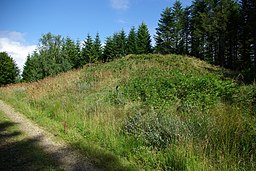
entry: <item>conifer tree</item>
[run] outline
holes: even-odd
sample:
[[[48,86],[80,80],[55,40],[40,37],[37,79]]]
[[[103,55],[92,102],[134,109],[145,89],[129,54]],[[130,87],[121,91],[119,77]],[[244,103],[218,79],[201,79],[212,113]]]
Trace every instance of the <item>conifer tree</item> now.
[[[102,62],[107,62],[114,58],[116,54],[115,54],[114,50],[115,52],[115,47],[114,42],[112,37],[107,37],[106,39],[105,46],[103,51],[103,55]]]
[[[22,75],[22,80],[26,82],[36,81],[37,80],[42,79],[44,78],[43,73],[43,67],[42,58],[37,51],[34,51],[33,53],[27,56],[27,59],[24,65]]]
[[[93,44],[94,58],[95,58],[94,61],[98,61],[101,60],[102,56],[102,49],[101,45],[102,47],[101,43],[99,33],[97,33],[94,41]]]
[[[203,55],[205,40],[204,31],[202,27],[202,18],[201,14],[206,12],[206,7],[207,5],[205,1],[198,0],[194,0],[192,5],[191,8],[191,21],[190,25],[191,43],[191,55],[192,55],[201,59],[204,59],[204,53]]]
[[[130,30],[129,35],[128,33],[127,44],[127,54],[137,54],[137,35],[135,27],[132,27]]]
[[[5,84],[15,83],[16,80],[19,74],[19,70],[16,63],[15,62],[12,57],[11,57],[5,52],[0,52],[0,86],[7,85]]]
[[[83,65],[87,63],[90,63],[95,62],[94,51],[93,42],[92,38],[90,34],[88,34],[86,39],[83,44],[82,51],[82,61],[83,59],[82,63]]]
[[[172,44],[174,31],[173,28],[173,20],[171,12],[171,9],[168,7],[162,12],[161,17],[158,23],[158,28],[156,28],[156,34],[155,38],[156,44],[156,52],[164,54],[167,54],[174,53],[174,48]]]
[[[75,47],[77,55],[77,60],[75,64],[75,68],[78,68],[83,66],[82,63],[83,63],[82,60],[81,49],[80,42],[78,39],[76,42],[76,47]]]
[[[185,15],[184,10],[180,1],[178,0],[176,0],[172,8],[171,13],[172,18],[173,22],[172,21],[173,37],[173,42],[172,42],[174,49],[174,53],[179,54],[183,54],[184,52],[185,47],[184,32],[184,24],[185,26],[184,15]]]
[[[143,22],[142,23],[138,28],[137,36],[138,40],[138,54],[147,54],[152,52],[151,39],[147,25]]]
[[[119,38],[118,43],[119,41],[119,48],[118,46],[119,50],[119,56],[121,57],[125,56],[127,52],[126,53],[127,41],[126,34],[124,30],[122,29],[118,35],[118,40]]]
[[[256,51],[255,53],[256,47],[255,48],[256,39],[255,41],[256,33],[255,28],[256,24],[254,23],[256,23],[255,16],[256,18],[255,5],[256,4],[255,0],[241,0],[240,5],[241,3],[241,16],[242,16],[241,20],[240,39],[240,50],[242,63],[243,68],[251,68],[253,64],[252,63],[251,55],[252,57],[253,55],[255,60]]]
[[[69,63],[70,67],[67,67],[65,69],[69,70],[70,68],[71,67],[72,68],[76,68],[76,64],[79,59],[77,58],[79,58],[75,43],[74,43],[73,39],[72,41],[69,37],[67,37],[64,44],[63,43],[62,52],[63,56],[66,61],[67,62]]]

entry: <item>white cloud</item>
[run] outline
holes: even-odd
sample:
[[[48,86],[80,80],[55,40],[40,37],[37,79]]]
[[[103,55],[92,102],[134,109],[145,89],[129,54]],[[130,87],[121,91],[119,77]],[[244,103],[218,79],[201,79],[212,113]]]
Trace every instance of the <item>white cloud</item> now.
[[[36,49],[36,45],[26,45],[25,42],[25,34],[23,33],[18,32],[14,32],[0,31],[0,51],[3,52],[7,52],[16,62],[20,70],[24,69],[23,68],[23,66],[29,53],[31,53]]]
[[[115,21],[119,24],[123,24],[122,25],[129,23],[128,22],[122,19],[119,19]]]
[[[125,9],[129,8],[129,0],[111,0],[111,4],[112,8],[119,10],[127,10]]]

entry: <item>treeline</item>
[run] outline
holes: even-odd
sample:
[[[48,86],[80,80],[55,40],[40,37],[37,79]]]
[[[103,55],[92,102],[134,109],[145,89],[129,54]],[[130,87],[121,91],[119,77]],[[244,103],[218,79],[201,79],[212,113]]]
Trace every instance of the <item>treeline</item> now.
[[[94,39],[89,33],[86,38],[81,45],[79,41],[74,42],[70,37],[64,38],[59,35],[54,35],[50,33],[44,34],[39,41],[39,45],[37,49],[32,54],[28,55],[27,59],[24,66],[22,76],[23,81],[29,82],[37,80],[53,75],[73,69],[82,67],[84,65],[89,63],[102,62],[106,62],[112,60],[116,58],[122,57],[128,54],[138,54],[153,53],[149,31],[146,24],[142,23],[137,30],[133,26],[127,36],[124,30],[122,30],[119,32],[115,33],[111,36],[106,38],[105,45],[103,46],[100,39],[99,33],[97,33]]]
[[[191,6],[183,8],[180,1],[176,1],[172,7],[168,7],[162,11],[155,37],[156,43],[155,51],[159,53],[166,54],[171,53],[191,55],[207,61],[213,64],[241,72],[247,81],[253,81],[256,76],[256,0],[240,0],[239,2],[234,0],[194,0]]]
[[[161,14],[156,31],[156,35],[154,35],[155,43],[155,47],[152,47],[150,34],[146,24],[142,23],[138,28],[132,27],[127,35],[124,30],[115,33],[111,36],[106,38],[103,46],[98,33],[94,39],[89,34],[81,45],[79,41],[75,42],[69,38],[63,38],[59,35],[55,36],[50,33],[42,36],[37,50],[27,58],[22,75],[23,81],[33,81],[68,70],[81,67],[87,63],[104,62],[130,54],[156,53],[167,54],[179,54],[195,56],[210,63],[234,70],[243,74],[244,81],[253,81],[256,76],[256,0],[240,0],[239,2],[234,0],[194,0],[191,6],[184,8],[179,0],[177,0],[172,7],[165,8]]]

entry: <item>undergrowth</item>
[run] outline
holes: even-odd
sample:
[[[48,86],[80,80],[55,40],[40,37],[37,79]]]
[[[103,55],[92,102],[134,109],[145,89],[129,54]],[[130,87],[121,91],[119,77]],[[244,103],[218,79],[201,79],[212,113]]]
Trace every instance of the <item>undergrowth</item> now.
[[[239,85],[231,78],[225,76],[229,72],[194,58],[175,55],[132,55],[108,63],[86,66],[81,70],[68,72],[55,77],[28,84],[19,84],[0,89],[1,98],[14,106],[29,117],[45,127],[53,133],[64,139],[76,148],[81,150],[96,165],[108,170],[255,170],[256,134],[255,114],[256,108],[256,85]]]

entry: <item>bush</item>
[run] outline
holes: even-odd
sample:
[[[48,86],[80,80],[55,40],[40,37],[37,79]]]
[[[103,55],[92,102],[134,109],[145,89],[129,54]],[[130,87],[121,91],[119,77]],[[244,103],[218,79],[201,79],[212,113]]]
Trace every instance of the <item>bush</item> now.
[[[132,135],[140,139],[142,139],[147,146],[151,146],[157,148],[164,148],[171,144],[180,142],[179,143],[183,141],[189,137],[190,133],[186,124],[180,120],[177,116],[169,116],[165,114],[157,113],[153,110],[148,110],[150,111],[138,111],[135,115],[128,117],[128,118],[125,123],[123,129],[125,133]]]

